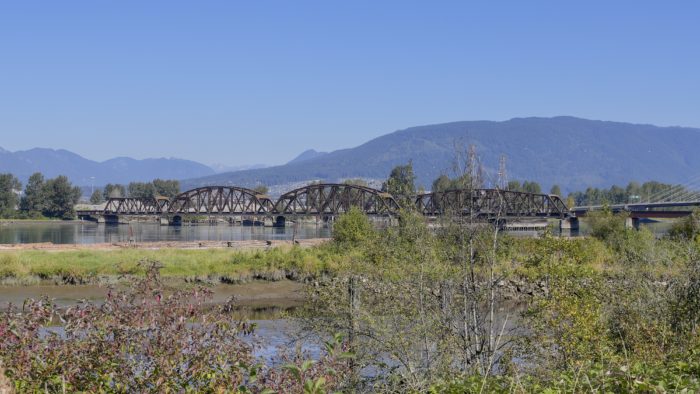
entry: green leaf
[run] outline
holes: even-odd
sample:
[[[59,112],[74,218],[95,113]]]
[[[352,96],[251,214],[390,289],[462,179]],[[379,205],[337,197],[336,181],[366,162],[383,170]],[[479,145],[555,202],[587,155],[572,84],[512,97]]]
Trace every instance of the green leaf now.
[[[302,380],[301,373],[302,371],[296,365],[292,364],[286,364],[286,365],[282,367],[287,370],[294,375],[294,376],[300,383]]]

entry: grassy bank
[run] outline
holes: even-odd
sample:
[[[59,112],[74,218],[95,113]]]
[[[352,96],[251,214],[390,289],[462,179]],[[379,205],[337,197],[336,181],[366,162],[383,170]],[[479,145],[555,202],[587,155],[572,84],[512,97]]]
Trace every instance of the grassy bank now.
[[[275,280],[290,275],[300,278],[311,277],[338,270],[347,260],[348,256],[343,256],[334,248],[326,245],[312,248],[283,247],[266,250],[247,251],[220,249],[202,249],[194,250],[172,249],[145,250],[141,249],[44,251],[32,250],[4,251],[0,252],[0,280],[7,284],[35,283],[40,280],[53,280],[60,283],[89,283],[109,277],[117,277],[123,275],[143,275],[145,271],[140,261],[159,261],[162,265],[161,275],[166,278],[201,279],[236,283],[258,278]]]

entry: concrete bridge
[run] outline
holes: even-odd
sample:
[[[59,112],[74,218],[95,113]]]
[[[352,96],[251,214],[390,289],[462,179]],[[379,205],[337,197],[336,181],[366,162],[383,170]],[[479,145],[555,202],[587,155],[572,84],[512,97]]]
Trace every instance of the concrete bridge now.
[[[100,222],[118,222],[120,218],[139,217],[151,217],[165,224],[179,224],[184,217],[221,218],[234,222],[262,222],[266,224],[283,225],[289,219],[295,220],[301,217],[329,221],[353,207],[358,207],[366,214],[375,218],[397,218],[402,207],[391,194],[364,186],[330,183],[308,185],[283,194],[275,202],[268,196],[246,188],[231,186],[207,186],[186,191],[171,199],[159,198],[109,198],[103,210],[82,210],[77,212],[80,218],[96,220]],[[536,194],[494,189],[475,189],[471,190],[451,190],[443,192],[420,194],[412,201],[412,208],[429,217],[452,215],[470,216],[482,220],[544,219],[549,218],[565,219],[571,214],[560,197],[554,195]]]
[[[628,227],[638,228],[642,219],[653,219],[678,218],[688,216],[692,214],[694,209],[700,207],[700,201],[673,201],[671,202],[661,202],[639,203],[603,205],[583,206],[577,206],[570,209],[572,219],[577,229],[577,222],[578,218],[585,217],[589,212],[607,209],[614,213],[628,213],[627,223]]]

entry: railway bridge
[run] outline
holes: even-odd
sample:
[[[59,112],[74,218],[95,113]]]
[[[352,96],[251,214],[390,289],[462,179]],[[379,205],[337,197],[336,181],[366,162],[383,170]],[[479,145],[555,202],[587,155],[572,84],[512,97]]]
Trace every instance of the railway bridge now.
[[[333,183],[322,183],[309,185],[283,193],[275,202],[268,196],[247,188],[232,186],[207,186],[186,191],[172,198],[110,198],[101,210],[78,210],[79,218],[96,220],[102,222],[118,222],[120,218],[151,217],[160,220],[162,224],[178,224],[185,218],[222,218],[234,222],[246,222],[284,225],[286,221],[302,218],[315,218],[322,221],[332,220],[352,207],[358,207],[369,216],[380,219],[397,218],[402,207],[391,194],[365,186]],[[571,214],[560,197],[553,195],[527,193],[495,189],[475,189],[471,190],[453,190],[418,195],[410,202],[417,211],[428,217],[437,217],[447,215],[469,216],[482,220],[544,219],[548,218],[567,219]]]

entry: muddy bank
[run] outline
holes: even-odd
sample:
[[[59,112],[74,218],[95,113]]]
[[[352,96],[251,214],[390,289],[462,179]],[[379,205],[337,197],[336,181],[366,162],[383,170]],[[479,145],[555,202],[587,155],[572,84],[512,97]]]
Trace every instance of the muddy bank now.
[[[233,297],[237,306],[253,310],[260,309],[275,308],[283,310],[300,306],[304,301],[304,284],[288,280],[281,280],[273,282],[258,281],[240,284],[219,284],[209,286],[213,292],[213,297],[210,301],[211,304],[222,304]],[[109,286],[95,284],[67,286],[58,286],[48,285],[14,286],[0,286],[0,309],[6,309],[9,303],[21,306],[25,300],[31,298],[36,299],[43,296],[47,296],[54,300],[59,307],[67,307],[75,304],[82,300],[100,303],[105,299]],[[185,286],[185,282],[180,282],[180,286]]]
[[[133,249],[153,250],[164,249],[187,249],[228,248],[238,250],[251,250],[272,248],[279,247],[290,247],[293,245],[297,245],[301,247],[311,247],[321,244],[330,240],[329,238],[312,238],[308,239],[300,239],[295,241],[283,240],[272,240],[268,241],[260,240],[230,241],[169,241],[147,242],[100,243],[92,244],[59,244],[49,243],[9,244],[0,244],[0,251],[34,250],[53,251],[76,250],[110,250]]]

